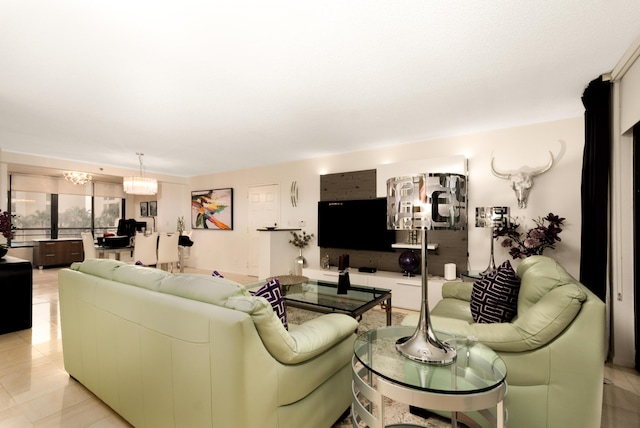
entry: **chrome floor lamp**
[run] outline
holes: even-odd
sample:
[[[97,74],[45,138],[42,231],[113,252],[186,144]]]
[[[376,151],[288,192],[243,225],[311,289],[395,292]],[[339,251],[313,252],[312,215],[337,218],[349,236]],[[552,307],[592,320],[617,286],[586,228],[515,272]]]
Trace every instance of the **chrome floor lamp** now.
[[[387,179],[387,229],[398,230],[421,230],[421,270],[422,294],[420,315],[418,325],[412,336],[400,338],[396,343],[397,350],[409,359],[421,362],[435,364],[450,364],[457,358],[455,348],[439,340],[432,328],[428,309],[427,229],[464,229],[466,225],[466,176],[460,174],[440,173],[425,173]]]

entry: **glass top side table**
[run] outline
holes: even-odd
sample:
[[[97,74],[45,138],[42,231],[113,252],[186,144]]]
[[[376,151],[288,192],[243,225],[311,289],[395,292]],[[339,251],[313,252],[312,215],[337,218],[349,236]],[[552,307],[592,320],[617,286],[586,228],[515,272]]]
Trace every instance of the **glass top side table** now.
[[[474,418],[481,417],[487,422],[500,428],[504,427],[504,409],[503,402],[506,391],[506,364],[494,351],[480,343],[438,332],[439,339],[456,347],[458,358],[450,365],[432,365],[411,360],[401,355],[395,348],[396,339],[413,333],[414,327],[396,326],[371,330],[360,335],[355,342],[352,362],[353,378],[353,397],[352,416],[355,427],[363,421],[366,427],[379,428],[384,426],[384,397],[410,405],[426,409],[452,412],[452,427],[456,427],[458,418],[469,426],[480,426],[478,422],[463,412],[474,411]],[[496,415],[490,411],[496,405]]]

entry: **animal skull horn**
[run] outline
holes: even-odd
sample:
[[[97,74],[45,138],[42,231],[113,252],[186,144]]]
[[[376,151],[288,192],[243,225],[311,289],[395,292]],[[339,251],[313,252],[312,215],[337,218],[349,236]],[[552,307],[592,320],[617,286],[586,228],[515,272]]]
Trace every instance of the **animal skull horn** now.
[[[533,178],[544,173],[550,169],[555,161],[553,155],[550,151],[550,161],[545,167],[531,172],[518,172],[509,174],[496,171],[494,164],[494,158],[491,159],[491,171],[498,178],[510,180],[512,187],[516,194],[519,208],[526,208],[530,190],[533,186]]]

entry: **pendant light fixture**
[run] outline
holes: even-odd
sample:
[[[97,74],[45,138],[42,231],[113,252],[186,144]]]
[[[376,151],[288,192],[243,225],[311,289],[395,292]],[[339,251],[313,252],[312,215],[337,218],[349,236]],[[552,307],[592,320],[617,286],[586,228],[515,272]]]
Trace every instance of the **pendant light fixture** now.
[[[92,176],[88,173],[84,172],[72,171],[65,171],[63,174],[65,179],[70,182],[76,185],[85,185],[92,181]]]
[[[139,158],[140,168],[140,175],[136,176],[124,177],[123,182],[123,188],[125,193],[135,195],[155,195],[157,192],[157,179],[148,178],[144,176],[142,159],[143,153],[136,152]]]

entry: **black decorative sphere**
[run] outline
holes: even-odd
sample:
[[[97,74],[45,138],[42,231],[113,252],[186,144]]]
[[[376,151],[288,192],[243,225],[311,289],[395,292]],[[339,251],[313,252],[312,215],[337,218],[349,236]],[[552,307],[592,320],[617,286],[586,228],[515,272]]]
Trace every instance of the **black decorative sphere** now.
[[[406,251],[401,253],[398,260],[399,265],[402,270],[409,275],[414,274],[419,270],[420,266],[420,260],[419,256],[412,251]]]

